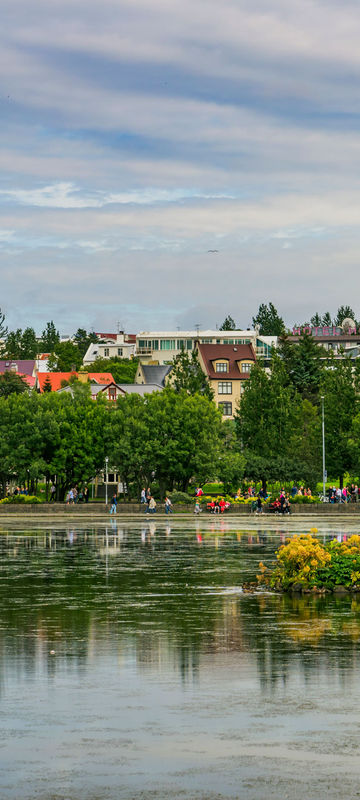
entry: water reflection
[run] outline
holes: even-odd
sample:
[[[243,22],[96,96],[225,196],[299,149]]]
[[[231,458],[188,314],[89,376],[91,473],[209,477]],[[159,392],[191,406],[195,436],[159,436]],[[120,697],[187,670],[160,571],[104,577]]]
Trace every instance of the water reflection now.
[[[176,670],[183,680],[193,678],[201,669],[202,657],[212,653],[239,653],[254,661],[262,687],[286,681],[289,671],[296,669],[305,674],[311,668],[322,669],[331,660],[348,669],[357,667],[360,626],[360,598],[311,597],[293,598],[265,593],[253,595],[242,592],[242,583],[254,579],[259,559],[271,558],[285,532],[231,530],[226,521],[205,527],[197,520],[194,528],[180,532],[151,520],[136,529],[112,519],[106,527],[52,529],[35,531],[30,535],[9,533],[0,539],[1,574],[0,593],[1,626],[0,637],[0,666],[2,676],[12,674],[14,680],[36,672],[40,660],[43,669],[52,676],[66,663],[71,670],[82,668],[100,652],[117,650],[127,654],[124,661],[141,669]]]
[[[104,526],[69,526],[23,532],[4,532],[0,538],[0,655],[2,738],[0,749],[0,795],[10,800],[67,796],[70,800],[106,800],[110,798],[206,800],[245,797],[250,800],[291,796],[295,800],[325,795],[332,800],[344,794],[353,798],[360,776],[348,753],[358,751],[360,597],[292,597],[243,591],[243,583],[254,579],[260,559],[269,562],[288,531],[233,529],[227,519],[178,524],[151,520],[133,526],[117,519]],[[339,725],[343,733],[344,763],[338,754],[334,766],[326,748],[336,749]],[[334,531],[319,535],[329,538],[339,534]]]

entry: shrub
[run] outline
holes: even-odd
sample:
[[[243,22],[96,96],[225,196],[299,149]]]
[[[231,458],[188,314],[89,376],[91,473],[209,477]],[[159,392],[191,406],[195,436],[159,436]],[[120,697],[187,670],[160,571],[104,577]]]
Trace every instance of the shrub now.
[[[18,495],[12,495],[12,496],[4,498],[0,501],[1,504],[41,504],[42,500],[36,496]]]
[[[257,577],[259,582],[263,582],[272,587],[279,588],[286,590],[297,584],[304,589],[310,589],[315,587],[333,589],[337,584],[350,588],[360,583],[360,536],[356,535],[352,536],[345,542],[332,541],[324,545],[318,540],[310,535],[299,535],[292,538],[277,551],[277,564],[273,570],[269,570],[260,562],[260,573]]]
[[[222,482],[218,483],[210,483],[204,484],[202,488],[204,493],[205,494],[218,496],[219,495],[223,495],[224,491],[224,486]]]
[[[179,491],[174,491],[168,494],[168,495],[172,502],[174,504],[178,503],[183,504],[189,504],[193,502],[193,500],[187,493]]]

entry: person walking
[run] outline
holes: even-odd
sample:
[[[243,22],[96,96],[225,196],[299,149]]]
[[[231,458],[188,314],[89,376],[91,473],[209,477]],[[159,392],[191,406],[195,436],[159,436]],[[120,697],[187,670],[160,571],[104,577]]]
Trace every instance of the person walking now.
[[[172,503],[169,497],[167,495],[164,502],[165,510],[165,512],[166,514],[171,513],[173,513],[173,510]]]
[[[84,502],[87,503],[89,502],[89,490],[87,486],[85,486],[84,491]]]
[[[50,502],[55,502],[56,491],[56,487],[55,487],[54,483],[52,483],[50,489]]]
[[[110,514],[114,513],[115,515],[117,512],[117,496],[115,492],[114,494],[111,501],[111,503]]]
[[[155,497],[150,496],[148,507],[149,513],[156,513],[156,502],[154,498]]]
[[[145,504],[147,503],[146,494],[146,490],[144,486],[141,491],[141,495],[140,502],[141,504]]]

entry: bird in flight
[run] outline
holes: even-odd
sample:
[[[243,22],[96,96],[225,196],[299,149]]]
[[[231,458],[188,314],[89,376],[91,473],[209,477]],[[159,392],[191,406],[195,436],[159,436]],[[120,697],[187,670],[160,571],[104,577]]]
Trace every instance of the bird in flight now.
[[[216,249],[210,249],[209,248],[208,253],[217,253],[220,252]]]

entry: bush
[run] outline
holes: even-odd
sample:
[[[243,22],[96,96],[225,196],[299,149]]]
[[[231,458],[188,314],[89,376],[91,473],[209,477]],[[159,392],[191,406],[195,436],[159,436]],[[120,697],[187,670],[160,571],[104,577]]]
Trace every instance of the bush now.
[[[0,501],[1,504],[41,504],[42,500],[36,496],[20,495],[12,495],[12,496],[4,498]]]
[[[215,496],[221,495],[221,497],[224,493],[224,486],[222,482],[218,483],[210,483],[204,484],[202,488],[204,493],[204,494],[211,495],[217,495]]]
[[[187,493],[179,491],[174,491],[168,494],[168,495],[172,502],[174,504],[178,503],[183,504],[190,504],[194,501],[193,500]]]
[[[303,495],[295,495],[295,497],[290,497],[290,503],[293,504],[311,504],[320,503],[321,501],[319,497]]]
[[[360,585],[360,536],[356,535],[352,536],[345,542],[332,541],[324,545],[309,534],[296,536],[291,539],[277,551],[277,565],[273,570],[269,570],[260,562],[260,573],[257,577],[259,582],[263,582],[274,588],[289,589],[296,585],[306,590],[314,588],[321,589],[332,589],[338,585],[350,588]]]

